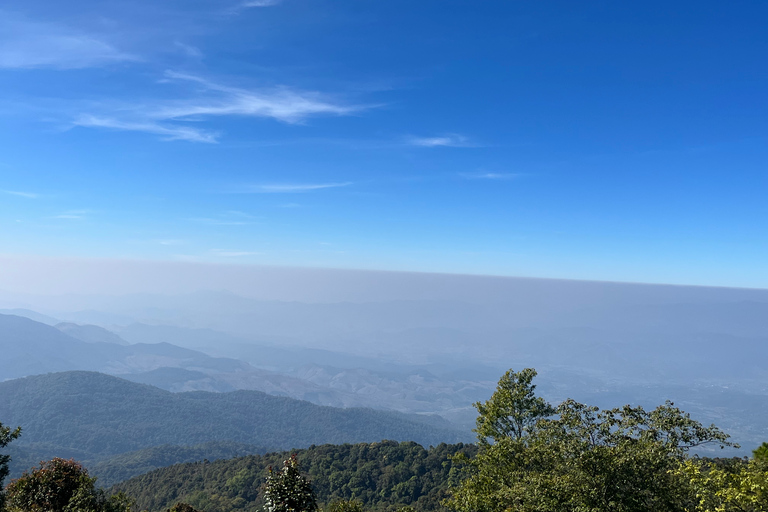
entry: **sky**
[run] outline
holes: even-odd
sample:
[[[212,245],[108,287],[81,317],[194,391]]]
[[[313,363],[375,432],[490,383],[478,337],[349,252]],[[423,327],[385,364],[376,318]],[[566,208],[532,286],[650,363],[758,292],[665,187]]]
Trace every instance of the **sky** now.
[[[101,259],[407,271],[768,288],[767,113],[768,3],[756,1],[694,2],[374,0],[257,0],[73,1],[7,0],[0,5],[0,256],[24,260]]]

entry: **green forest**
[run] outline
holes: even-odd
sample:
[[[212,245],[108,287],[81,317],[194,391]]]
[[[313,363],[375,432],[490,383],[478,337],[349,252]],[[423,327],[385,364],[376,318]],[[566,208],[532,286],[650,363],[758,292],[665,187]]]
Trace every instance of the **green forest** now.
[[[30,470],[8,484],[0,500],[1,512],[54,511],[122,512],[135,511],[217,512],[234,511],[300,512],[421,511],[452,510],[458,512],[602,512],[737,512],[768,511],[768,442],[754,450],[752,458],[714,459],[696,457],[695,450],[703,445],[732,446],[728,435],[713,425],[705,426],[668,402],[650,410],[628,405],[606,410],[569,400],[554,406],[535,394],[534,369],[506,372],[489,401],[477,403],[477,441],[473,444],[441,444],[426,448],[414,442],[383,442],[314,446],[301,450],[179,464],[154,470],[104,489],[98,486],[86,468],[72,460],[55,459]],[[0,425],[0,449],[15,441],[24,431]],[[0,456],[0,481],[7,476],[8,454]]]

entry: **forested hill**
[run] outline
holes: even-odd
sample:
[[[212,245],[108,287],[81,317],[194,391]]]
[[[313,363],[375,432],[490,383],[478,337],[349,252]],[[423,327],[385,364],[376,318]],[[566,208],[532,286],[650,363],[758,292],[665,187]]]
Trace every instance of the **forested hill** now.
[[[0,383],[0,416],[5,424],[23,427],[22,437],[15,444],[19,448],[35,448],[38,455],[49,457],[75,453],[81,460],[93,462],[118,454],[164,444],[191,445],[213,441],[230,441],[259,446],[271,450],[283,450],[324,443],[367,442],[389,439],[415,441],[426,446],[458,441],[468,436],[452,429],[428,424],[403,414],[356,408],[347,409],[319,406],[303,401],[253,391],[172,393],[157,388],[94,372],[66,372],[23,378]]]
[[[477,448],[473,445],[440,445],[426,449],[413,442],[386,441],[377,443],[314,446],[297,452],[302,471],[308,475],[319,502],[325,504],[338,499],[354,499],[364,502],[367,511],[392,511],[409,504],[424,512],[440,509],[440,501],[446,497],[449,484],[458,484],[459,472],[451,464],[449,457],[461,451],[473,456]],[[165,510],[180,500],[206,512],[257,511],[262,509],[261,488],[265,481],[268,466],[280,467],[290,452],[269,454],[264,456],[254,455],[235,459],[182,464],[156,470],[117,485],[110,491],[123,491],[137,500],[137,509],[152,512]]]

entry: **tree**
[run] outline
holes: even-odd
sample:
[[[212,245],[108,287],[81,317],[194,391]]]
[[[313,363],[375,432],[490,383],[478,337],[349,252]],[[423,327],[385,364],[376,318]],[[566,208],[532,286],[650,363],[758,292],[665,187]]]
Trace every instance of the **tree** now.
[[[294,453],[290,458],[284,461],[284,467],[276,471],[270,467],[265,487],[264,497],[267,512],[317,512],[317,505],[315,495],[308,480],[301,475],[298,461]]]
[[[201,512],[196,509],[190,505],[186,503],[181,502],[175,504],[169,509],[165,512]]]
[[[5,479],[9,473],[8,464],[10,460],[10,456],[0,454],[0,511],[4,511],[4,501],[3,484]],[[20,436],[21,432],[21,428],[12,429],[0,423],[0,448],[4,448],[12,441]]]
[[[39,468],[34,468],[9,484],[7,488],[7,512],[130,512],[132,502],[123,494],[107,497],[104,491],[95,487],[96,478],[90,477],[86,469],[76,461],[55,458],[50,461],[41,463]]]
[[[731,466],[718,465],[712,462],[695,459],[688,459],[677,470],[677,474],[686,479],[690,484],[695,494],[695,501],[689,512],[759,512],[768,510],[768,463],[758,459],[754,459]]]
[[[476,422],[477,426],[476,431],[480,444],[487,444],[489,439],[497,442],[501,439],[512,437],[520,441],[527,433],[529,429],[540,419],[552,415],[554,411],[553,407],[542,398],[535,396],[535,386],[531,383],[538,373],[532,368],[526,368],[519,372],[507,371],[498,382],[497,388],[490,399],[484,403],[478,402],[474,404],[479,414]]]
[[[728,436],[713,426],[705,427],[692,419],[669,402],[651,411],[629,406],[604,411],[569,399],[558,406],[553,417],[545,414],[544,402],[533,396],[530,371],[523,380],[509,371],[502,380],[521,384],[521,399],[510,402],[519,408],[512,410],[520,420],[507,429],[483,430],[479,426],[505,424],[497,421],[499,414],[488,403],[505,403],[508,386],[501,386],[484,408],[479,407],[478,432],[480,450],[474,459],[456,459],[464,463],[468,476],[453,492],[446,505],[461,512],[499,512],[503,511],[538,512],[617,512],[684,511],[693,501],[690,483],[676,472],[692,447],[710,443],[728,444]],[[523,408],[531,403],[531,410]],[[486,442],[490,436],[494,443]]]
[[[763,442],[760,446],[753,451],[753,457],[755,460],[759,460],[763,461],[768,462],[768,442]]]
[[[364,507],[362,502],[357,500],[335,500],[329,504],[324,508],[324,512],[364,512]]]

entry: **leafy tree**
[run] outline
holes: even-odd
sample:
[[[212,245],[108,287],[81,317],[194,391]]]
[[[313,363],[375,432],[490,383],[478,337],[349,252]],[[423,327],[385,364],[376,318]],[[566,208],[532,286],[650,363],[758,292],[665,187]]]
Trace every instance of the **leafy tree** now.
[[[179,502],[166,511],[169,512],[201,512],[196,509],[190,505],[185,503]]]
[[[31,472],[26,472],[18,479],[11,482],[7,488],[7,512],[130,512],[131,506],[130,500],[122,494],[115,495],[108,498],[102,490],[95,487],[96,478],[90,477],[86,469],[76,461],[55,458],[50,461],[41,463],[39,468],[33,468]]]
[[[498,382],[497,389],[489,400],[484,403],[478,402],[474,404],[479,413],[475,431],[481,444],[487,444],[489,439],[497,442],[502,439],[511,437],[520,440],[527,434],[529,429],[540,419],[552,415],[554,411],[553,407],[542,398],[535,396],[535,386],[531,383],[537,373],[533,368],[527,368],[519,372],[507,371]]]
[[[317,512],[317,505],[315,495],[308,480],[301,475],[298,461],[296,455],[292,454],[290,458],[284,461],[284,468],[275,472],[270,466],[264,491],[266,508],[268,512]]]
[[[686,479],[690,484],[695,494],[695,500],[689,512],[758,512],[768,510],[768,464],[764,461],[753,459],[734,467],[718,465],[712,462],[690,459],[683,462],[677,470],[676,474]]]
[[[357,500],[338,500],[331,502],[326,508],[325,506],[324,512],[364,512],[364,507],[362,502]]]
[[[512,402],[522,408],[514,410],[523,428],[498,429],[492,437],[478,427],[481,448],[475,459],[454,458],[464,464],[469,476],[454,491],[446,505],[461,512],[499,512],[503,511],[538,512],[638,512],[686,510],[693,500],[689,481],[676,472],[690,448],[708,443],[728,444],[728,436],[715,427],[705,427],[692,419],[669,402],[651,411],[629,406],[606,410],[567,400],[555,409],[556,417],[545,416],[544,402],[533,396],[530,378],[536,374],[528,372],[523,380],[517,374],[508,372],[502,381],[522,383],[523,399]],[[498,415],[493,409],[478,407],[480,414],[477,425],[494,424]],[[502,384],[488,403],[500,402],[495,395],[509,393]],[[525,404],[531,404],[531,410],[524,410]],[[490,436],[495,443],[486,442]]]
[[[763,442],[760,446],[753,451],[753,456],[755,460],[760,460],[768,462],[768,442]]]
[[[4,448],[12,441],[20,436],[21,432],[21,428],[12,429],[0,423],[0,448]],[[2,492],[4,479],[5,480],[9,473],[8,464],[10,460],[10,456],[6,455],[0,455],[0,511],[4,510],[4,493]]]

